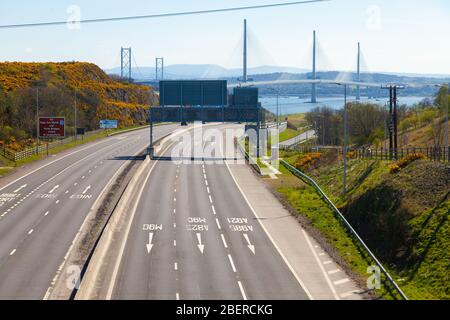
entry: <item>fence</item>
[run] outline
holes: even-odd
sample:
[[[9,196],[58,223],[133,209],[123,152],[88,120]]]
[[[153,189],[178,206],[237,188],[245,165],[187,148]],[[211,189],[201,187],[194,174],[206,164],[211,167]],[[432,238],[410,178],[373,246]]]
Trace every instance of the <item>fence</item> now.
[[[62,145],[75,141],[75,135],[67,138],[50,142],[33,147],[28,148],[24,150],[18,152],[14,152],[3,147],[3,156],[6,158],[16,162],[38,154],[48,154],[49,150]],[[88,137],[95,134],[105,130],[101,129],[98,130],[91,131],[85,133],[84,137]]]
[[[391,150],[382,148],[347,148],[347,156],[350,158],[376,160],[393,160],[402,158],[408,154],[423,153],[428,159],[432,161],[449,162],[450,156],[450,148],[442,147],[413,147],[409,148],[400,148]],[[323,146],[299,145],[286,146],[280,144],[280,149],[287,151],[291,150],[303,153],[312,152],[318,152],[328,150],[336,150],[339,154],[343,155],[343,148],[335,146]]]
[[[314,180],[285,161],[280,159],[281,164],[287,168],[291,172],[298,177],[316,189],[316,190],[330,206],[332,209],[338,216],[344,225],[351,234],[358,242],[364,249],[381,271],[386,277],[388,281],[394,288],[397,292],[404,300],[408,300],[407,296],[403,292],[380,262],[357,233],[339,210],[318,185]]]
[[[391,150],[382,148],[365,148],[349,149],[348,152],[351,152],[350,156],[359,159],[375,159],[382,160],[399,159],[410,154],[421,153],[425,155],[428,159],[433,161],[448,162],[450,157],[450,148],[442,147],[419,147],[415,148],[400,148]],[[342,148],[339,148],[339,153],[342,154]]]

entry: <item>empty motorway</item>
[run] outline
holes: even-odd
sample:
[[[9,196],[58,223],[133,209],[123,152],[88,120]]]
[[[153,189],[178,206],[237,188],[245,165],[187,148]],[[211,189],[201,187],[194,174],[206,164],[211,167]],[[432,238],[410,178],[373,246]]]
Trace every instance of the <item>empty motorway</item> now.
[[[84,145],[19,169],[16,173],[4,178],[0,182],[0,299],[43,299],[47,294],[52,282],[85,218],[96,200],[102,193],[110,181],[114,179],[117,172],[131,157],[136,155],[149,145],[149,129],[144,129],[113,136]],[[165,125],[154,128],[155,139],[174,131],[175,125]]]
[[[303,243],[295,246],[287,259],[274,240],[241,192],[230,169],[234,160],[234,155],[227,154],[226,161],[221,161],[223,154],[216,154],[215,160],[196,158],[194,162],[184,158],[171,158],[172,150],[178,146],[174,143],[161,152],[156,160],[150,162],[140,186],[130,199],[131,209],[127,210],[127,218],[119,228],[118,237],[113,239],[107,255],[98,259],[99,266],[91,268],[103,271],[103,279],[81,284],[96,288],[96,294],[80,294],[79,299],[167,299],[171,300],[272,299],[289,299],[338,298],[334,288],[330,288],[330,280],[307,243],[312,242],[296,229],[300,227],[294,219],[282,222],[285,217],[276,218],[272,221],[293,224],[284,229],[289,238],[294,227],[295,237],[290,240],[296,242],[298,237]],[[298,268],[291,265],[299,256],[305,268],[299,278]],[[302,281],[301,277],[307,277],[308,289]],[[211,142],[202,142],[204,147],[211,146]],[[278,208],[270,205],[275,210],[278,214]]]

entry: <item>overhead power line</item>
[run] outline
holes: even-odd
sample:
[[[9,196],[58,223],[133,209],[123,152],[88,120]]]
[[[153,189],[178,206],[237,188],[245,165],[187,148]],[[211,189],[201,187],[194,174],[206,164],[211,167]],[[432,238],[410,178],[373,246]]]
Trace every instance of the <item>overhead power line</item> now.
[[[215,13],[237,11],[256,9],[260,9],[278,7],[289,6],[313,3],[332,1],[330,0],[310,0],[306,1],[302,1],[279,3],[260,5],[227,8],[204,10],[179,12],[158,14],[134,16],[88,19],[84,20],[64,21],[41,22],[31,23],[0,25],[0,29],[23,28],[29,27],[52,26],[80,23],[93,23],[110,22],[132,20],[162,18],[178,16],[183,16]]]

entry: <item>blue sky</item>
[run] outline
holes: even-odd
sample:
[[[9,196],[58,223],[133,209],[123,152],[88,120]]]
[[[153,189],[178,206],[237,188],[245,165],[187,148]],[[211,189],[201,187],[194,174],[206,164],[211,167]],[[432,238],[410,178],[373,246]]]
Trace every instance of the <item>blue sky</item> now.
[[[251,29],[250,66],[265,64],[310,68],[311,31],[316,28],[321,50],[318,63],[320,69],[352,70],[356,62],[356,43],[360,40],[364,57],[364,70],[371,71],[450,74],[450,1],[446,0],[370,0],[335,0],[328,2],[288,7],[203,15],[95,24],[83,24],[80,29],[70,29],[65,26],[13,29],[0,29],[1,44],[0,61],[90,61],[106,69],[120,64],[120,46],[131,46],[136,62],[140,66],[154,65],[154,56],[164,56],[166,64],[197,64],[204,63],[219,64],[226,67],[235,67],[239,65],[242,33],[242,20],[246,18]],[[41,21],[67,20],[70,15],[69,10],[73,4],[79,8],[82,19],[118,16],[152,14],[281,2],[290,0],[229,0],[225,1],[215,0],[154,0],[150,1],[140,0],[123,1],[113,0],[49,0],[45,1],[21,0],[0,0],[0,25]]]

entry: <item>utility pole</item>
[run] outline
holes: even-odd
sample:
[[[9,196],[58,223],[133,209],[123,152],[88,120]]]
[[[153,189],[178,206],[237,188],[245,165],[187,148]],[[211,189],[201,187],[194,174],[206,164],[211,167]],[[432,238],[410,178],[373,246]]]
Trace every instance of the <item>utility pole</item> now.
[[[316,32],[314,29],[313,34],[313,56],[312,75],[312,79],[313,81],[316,80]],[[311,99],[311,103],[316,103],[316,83],[312,83]]]
[[[346,181],[347,161],[347,85],[344,85],[344,143],[343,152],[344,162],[343,189],[343,193],[345,196],[346,192]]]
[[[395,158],[397,161],[398,157],[398,143],[397,124],[397,86],[394,86],[393,95],[393,105],[394,103],[393,117],[394,137],[394,146]]]
[[[243,53],[243,81],[244,83],[247,82],[247,21],[248,20],[244,19],[244,34]]]
[[[393,157],[393,89],[392,85],[390,86],[389,87],[389,157],[391,161]]]
[[[73,129],[75,129],[74,134],[74,139],[77,140],[77,98],[76,91],[75,89],[74,98],[74,120],[75,126],[74,124],[75,128]]]
[[[360,80],[360,43],[358,42],[357,60],[357,81],[359,84]],[[356,100],[360,100],[360,87],[361,86],[357,85],[356,96]]]
[[[38,156],[39,152],[39,88],[36,88],[36,134],[37,138],[36,153]]]

